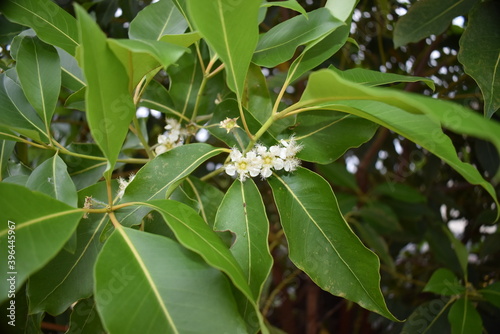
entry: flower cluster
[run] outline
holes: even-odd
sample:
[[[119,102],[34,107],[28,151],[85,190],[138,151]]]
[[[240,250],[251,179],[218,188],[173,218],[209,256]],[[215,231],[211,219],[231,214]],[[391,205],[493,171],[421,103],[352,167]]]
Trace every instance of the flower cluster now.
[[[284,140],[280,140],[280,145],[275,145],[268,148],[259,144],[253,149],[245,154],[242,154],[238,149],[233,148],[230,154],[231,162],[225,166],[225,170],[228,175],[233,176],[237,174],[240,181],[244,181],[247,177],[255,177],[259,175],[264,179],[272,175],[272,170],[284,170],[288,172],[294,171],[300,164],[300,160],[294,156],[302,149],[302,145],[298,144],[292,136],[288,141]]]
[[[168,151],[176,147],[183,145],[185,138],[188,134],[187,129],[181,127],[181,125],[176,119],[170,118],[166,118],[167,125],[165,127],[166,131],[162,134],[158,136],[158,143],[155,147],[155,153],[158,155]]]
[[[123,197],[125,190],[129,184],[131,182],[132,182],[135,177],[135,174],[133,173],[132,172],[129,176],[128,181],[125,179],[121,177],[118,178],[119,187],[118,191],[117,196],[120,200]]]

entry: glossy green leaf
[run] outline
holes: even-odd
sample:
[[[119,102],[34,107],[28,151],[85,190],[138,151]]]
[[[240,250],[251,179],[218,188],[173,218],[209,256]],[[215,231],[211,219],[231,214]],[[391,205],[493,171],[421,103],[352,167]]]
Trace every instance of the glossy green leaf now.
[[[307,13],[303,7],[295,0],[286,0],[282,1],[271,1],[273,2],[264,1],[262,5],[260,6],[264,7],[279,6],[279,7],[291,9],[307,17]]]
[[[61,65],[61,82],[63,86],[68,88],[73,91],[77,91],[81,89],[86,86],[82,70],[78,65],[77,60],[71,55],[59,47],[55,47],[59,56]]]
[[[442,0],[438,2],[431,0],[421,0],[412,5],[406,14],[399,19],[394,29],[394,43],[396,48],[410,43],[418,41],[433,34],[438,35],[444,32],[454,18],[468,12],[478,0]]]
[[[16,67],[20,82],[26,97],[42,119],[48,129],[52,119],[58,99],[61,85],[61,67],[59,57],[55,48],[49,45],[44,43],[37,38],[26,37],[22,39],[17,56],[17,65]]]
[[[315,40],[307,44],[304,50],[293,62],[288,72],[288,81],[293,82],[301,77],[306,72],[315,68],[332,56],[346,43],[349,33],[349,29],[347,25],[340,25],[326,36],[326,37]]]
[[[233,333],[244,332],[245,323],[237,311],[235,301],[228,282],[223,274],[207,265],[198,255],[186,250],[167,238],[123,227],[114,231],[101,251],[95,266],[95,301],[106,330],[112,333],[136,333],[146,330],[152,333],[218,333],[229,332]]]
[[[289,256],[296,266],[302,270],[321,288],[333,294],[350,300],[369,310],[380,314],[394,321],[398,321],[387,308],[385,301],[380,289],[379,261],[376,255],[364,246],[351,229],[340,213],[335,196],[327,182],[318,175],[306,169],[300,168],[291,174],[271,177],[267,180],[271,186],[282,224],[289,247]]]
[[[249,68],[245,84],[245,89],[243,99],[243,105],[262,125],[272,115],[272,103],[265,76],[264,76],[260,67],[252,63]]]
[[[466,299],[459,299],[452,305],[448,314],[448,319],[451,325],[451,334],[479,334],[483,332],[482,320],[480,315],[476,309],[471,302]]]
[[[128,126],[135,113],[135,107],[128,89],[129,79],[124,67],[109,48],[104,34],[93,20],[78,4],[75,8],[77,14],[81,44],[81,63],[87,83],[86,96],[86,104],[87,118],[92,135],[95,140],[108,160],[108,167],[105,174],[109,176],[113,169],[128,131]]]
[[[217,210],[224,196],[223,192],[214,186],[195,177],[192,176],[187,178],[184,185],[184,190],[188,196],[196,200],[197,204],[197,209],[200,215],[208,225],[212,227],[214,224]]]
[[[320,8],[309,13],[307,18],[303,15],[299,15],[277,25],[265,33],[261,35],[252,60],[255,63],[262,66],[273,67],[290,59],[293,55],[297,47],[326,36],[333,31],[345,23],[335,18],[328,9]]]
[[[104,334],[106,333],[100,320],[95,303],[94,298],[88,298],[86,299],[79,300],[72,310],[69,324],[69,328],[66,334]]]
[[[445,268],[440,268],[434,272],[426,285],[423,290],[425,292],[432,292],[439,295],[450,296],[454,295],[461,294],[465,291],[465,287],[459,283],[458,279],[453,272]]]
[[[303,160],[325,164],[331,163],[343,156],[348,149],[358,147],[371,139],[378,128],[377,124],[359,117],[335,111],[312,111],[299,114],[297,118],[297,126],[292,129],[296,140],[305,147],[299,152],[298,157]]]
[[[62,157],[68,167],[68,171],[78,191],[79,189],[85,188],[97,182],[101,177],[106,168],[107,162],[105,161],[85,159],[81,157],[70,155],[63,155]],[[79,154],[88,155],[96,157],[104,157],[98,146],[94,144],[82,143],[72,143],[66,148],[70,151]]]
[[[127,71],[130,81],[129,91],[133,92],[135,88],[146,74],[153,74],[162,67],[165,69],[176,62],[187,49],[180,46],[160,41],[152,40],[131,40],[123,39],[117,40],[109,39],[108,44]]]
[[[247,318],[249,311],[249,302],[252,308],[258,312],[258,296],[254,296],[251,288],[248,284],[247,278],[239,263],[232,254],[222,240],[203,220],[193,209],[184,204],[170,200],[158,200],[146,203],[150,208],[154,209],[160,213],[174,233],[177,239],[182,245],[198,254],[209,264],[227,274],[230,279],[247,301],[239,300],[238,304],[244,303],[243,313]],[[260,313],[256,313],[261,327],[264,330],[263,320]]]
[[[133,180],[128,186],[120,203],[134,202],[139,201],[147,201],[155,199],[164,199],[167,193],[172,191],[182,180],[188,176],[199,166],[208,159],[223,152],[223,149],[218,149],[206,144],[191,144],[176,148],[158,156],[140,169]],[[150,210],[146,207],[130,207],[119,210],[116,215],[123,225],[129,226],[139,224],[141,220]]]
[[[68,13],[52,1],[48,0],[7,0],[2,2],[0,10],[9,20],[29,27],[36,31],[38,37],[47,43],[60,47],[72,55],[75,55],[75,50],[78,45],[78,33],[76,20]]]
[[[247,0],[236,4],[231,0],[215,0],[207,4],[206,0],[187,0],[190,17],[195,26],[205,39],[210,46],[225,64],[228,85],[236,94],[239,100],[242,96],[244,84],[249,65],[258,40],[258,13],[261,2],[260,0]]]
[[[36,313],[45,311],[53,315],[61,314],[79,299],[86,298],[92,295],[94,282],[93,269],[96,259],[103,245],[98,239],[109,218],[107,214],[92,214],[81,220],[76,231],[76,249],[71,253],[63,249],[47,264],[39,271],[30,277],[29,285],[30,305],[30,313]],[[83,207],[87,196],[97,201],[106,202],[107,198],[106,182],[101,182],[79,192],[79,207]],[[115,191],[117,187],[116,181],[113,187]]]
[[[345,164],[338,162],[326,165],[318,165],[317,169],[322,176],[332,184],[337,187],[344,187],[358,192],[359,190],[354,174],[347,171]]]
[[[0,208],[1,206],[0,217],[2,223],[0,227],[0,254],[4,259],[8,259],[9,251],[8,245],[16,244],[10,249],[15,249],[15,264],[3,261],[1,267],[3,273],[15,276],[15,285],[17,290],[28,277],[46,264],[64,245],[74,231],[83,213],[78,209],[71,207],[44,194],[31,191],[22,186],[1,182],[0,187]],[[8,280],[1,280],[0,285],[1,294],[0,301],[6,300],[9,288]]]
[[[269,224],[259,190],[253,181],[249,180],[242,182],[236,180],[227,192],[218,210],[214,229],[220,231],[230,230],[235,236],[235,240],[230,249],[231,252],[234,256],[243,270],[249,286],[252,291],[254,300],[258,301],[261,294],[263,286],[270,272],[273,261],[268,244]]]
[[[370,87],[390,84],[404,82],[424,82],[427,86],[433,90],[435,89],[435,85],[433,80],[427,78],[412,76],[401,75],[393,73],[385,73],[361,68],[357,68],[341,71],[335,68],[331,68],[341,77],[347,80],[365,85]]]
[[[460,50],[458,56],[459,61],[463,64],[465,72],[475,80],[481,89],[484,99],[484,114],[490,118],[500,106],[500,22],[497,17],[500,17],[500,7],[496,1],[485,1],[477,4],[470,13],[466,29],[460,39]]]
[[[175,35],[184,33],[188,26],[187,22],[182,14],[171,0],[161,0],[147,6],[137,14],[130,24],[128,35],[130,39],[155,40],[160,40],[161,37],[168,34]]]
[[[327,0],[326,5],[325,3],[325,8],[329,9],[333,15],[342,21],[346,22],[350,18],[353,11],[355,7],[359,0]]]
[[[294,107],[299,108],[303,107],[316,106],[320,109],[338,110],[356,115],[370,120],[398,133],[435,154],[451,166],[465,178],[469,183],[481,185],[493,198],[498,203],[495,191],[490,183],[486,182],[476,169],[471,165],[460,161],[451,140],[442,132],[441,125],[460,133],[472,135],[492,141],[500,152],[500,125],[496,122],[484,119],[480,116],[457,104],[391,90],[373,87],[365,87],[340,78],[335,72],[328,70],[321,70],[311,75],[305,91],[300,101]],[[411,113],[424,113],[428,115],[420,115]],[[404,113],[401,109],[411,112]]]
[[[188,47],[190,46],[201,39],[201,37],[200,33],[195,31],[196,32],[189,32],[184,34],[172,35],[164,35],[160,38],[160,42],[161,41],[177,45],[179,46]]]
[[[5,74],[3,72],[0,76],[0,112],[2,116],[0,119],[0,129],[2,132],[11,133],[14,131],[33,139],[37,141],[48,142],[48,137],[45,126],[40,117],[26,99],[26,98],[19,84]],[[6,73],[15,73],[15,70],[10,70]]]
[[[57,154],[45,161],[36,168],[30,176],[27,182],[26,187],[32,190],[41,192],[69,205],[75,207],[77,206],[77,195],[75,186],[67,171],[67,167],[63,160]]]
[[[479,290],[479,291],[484,298],[493,305],[497,307],[498,308],[500,308],[500,282],[496,282],[484,288]]]

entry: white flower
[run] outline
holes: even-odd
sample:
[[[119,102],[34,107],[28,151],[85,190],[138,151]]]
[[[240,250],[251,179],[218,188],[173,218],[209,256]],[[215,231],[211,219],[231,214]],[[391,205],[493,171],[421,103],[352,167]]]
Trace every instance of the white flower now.
[[[299,144],[298,145],[293,136],[287,141],[285,140],[280,140],[280,143],[282,146],[280,154],[280,157],[283,159],[295,157],[296,154],[302,149],[302,145]]]
[[[231,176],[238,174],[238,178],[243,181],[250,176],[253,177],[258,176],[261,170],[262,160],[261,156],[257,156],[255,152],[251,151],[244,155],[237,149],[232,149],[230,154],[231,162],[230,164],[226,165],[225,169],[227,174]]]
[[[283,167],[285,171],[290,172],[295,171],[296,169],[300,164],[300,160],[296,158],[291,157],[284,160],[284,167]]]
[[[174,148],[182,145],[182,141],[179,141],[175,140],[169,135],[167,135],[163,134],[158,136],[158,143],[155,149],[156,156],[157,155],[159,155],[168,151]]]
[[[272,146],[269,150],[265,146],[261,145],[256,145],[255,152],[261,157],[262,161],[262,165],[260,174],[264,179],[272,175],[272,169],[279,170],[283,169],[284,165],[282,159],[278,156],[280,152],[280,148],[277,146]]]

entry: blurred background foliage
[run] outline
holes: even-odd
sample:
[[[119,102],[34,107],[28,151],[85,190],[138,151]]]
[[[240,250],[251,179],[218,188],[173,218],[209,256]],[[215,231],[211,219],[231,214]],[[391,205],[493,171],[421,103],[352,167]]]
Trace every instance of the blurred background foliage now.
[[[329,165],[306,165],[325,177],[331,184],[348,222],[365,244],[377,253],[381,260],[382,288],[390,310],[400,319],[406,319],[416,310],[420,310],[424,328],[438,315],[449,298],[422,291],[434,271],[444,267],[461,276],[461,268],[452,241],[454,235],[468,250],[470,288],[480,289],[500,279],[500,233],[494,223],[496,212],[494,201],[481,187],[469,184],[453,169],[419,146],[384,128],[379,128],[371,140],[357,149],[350,150],[341,158]],[[484,106],[481,91],[476,82],[466,74],[458,59],[459,41],[468,23],[468,11],[448,22],[444,31],[438,35],[431,35],[419,41],[395,48],[394,33],[398,20],[408,12],[416,1],[400,0],[360,0],[352,17],[350,40],[342,49],[319,67],[334,66],[341,70],[361,68],[391,73],[431,78],[437,86],[434,92],[422,82],[398,84],[397,88],[462,104],[482,114]],[[271,193],[263,181],[260,185],[267,204],[271,228],[270,242],[275,261],[263,309],[269,323],[287,333],[416,333],[404,323],[393,323],[350,302],[323,291],[298,270],[287,258],[287,248]],[[126,39],[129,22],[151,1],[121,0],[83,1],[74,1],[91,10],[99,24],[109,37]],[[498,189],[493,177],[499,166],[499,156],[492,144],[478,139],[446,132],[450,136],[461,159],[474,165]],[[61,108],[54,125],[58,141],[63,144],[76,139],[82,142],[89,136],[89,130],[82,126],[83,112]],[[9,47],[12,37],[24,29],[0,16],[1,68],[5,70],[11,66]],[[500,327],[500,310],[480,301],[478,306],[486,332],[495,333]],[[264,69],[270,93],[277,94],[293,59],[274,68]],[[9,174],[20,174],[31,167],[23,162],[38,160],[30,154],[37,152],[18,142],[15,152],[20,161],[9,164]],[[280,7],[270,7],[261,26],[261,32],[294,16],[296,12]],[[153,145],[164,124],[164,119],[153,111],[146,111],[143,120]],[[285,102],[296,102],[305,88],[305,77],[288,87]],[[61,332],[68,320],[62,315],[54,319],[45,317],[45,332]],[[428,333],[450,333],[446,310],[435,322]],[[324,5],[325,0],[298,0],[308,12]],[[226,190],[231,182],[227,175],[220,175],[211,181]],[[73,1],[56,0],[58,4],[73,15]],[[168,86],[168,76],[163,70],[156,78],[158,82]],[[135,166],[122,166],[123,175],[127,175]],[[62,103],[66,97],[64,90],[61,95]],[[499,120],[499,116],[494,114],[491,118]],[[132,140],[127,143],[134,148]]]

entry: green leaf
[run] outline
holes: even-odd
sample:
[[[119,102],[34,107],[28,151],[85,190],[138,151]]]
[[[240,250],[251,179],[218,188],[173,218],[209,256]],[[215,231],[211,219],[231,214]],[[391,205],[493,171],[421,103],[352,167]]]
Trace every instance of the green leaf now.
[[[85,299],[79,300],[72,310],[70,319],[69,328],[66,334],[105,334],[105,331],[99,317],[96,307],[95,302],[93,298],[89,298]]]
[[[453,19],[468,12],[478,0],[442,0],[438,2],[431,0],[420,0],[412,5],[406,14],[399,19],[394,29],[394,43],[396,48],[405,45],[409,43],[416,42],[431,35],[439,35],[445,31]]]
[[[458,261],[460,265],[463,276],[467,282],[468,273],[467,269],[468,263],[468,257],[469,253],[465,245],[458,239],[453,234],[446,226],[442,226],[442,230],[447,236],[449,240],[451,246],[456,255]]]
[[[86,85],[82,71],[74,57],[62,49],[57,47],[56,48],[60,59],[61,67],[61,82],[63,86],[68,88],[73,91],[78,91],[85,87]]]
[[[63,160],[57,154],[45,161],[36,168],[30,176],[27,182],[26,187],[32,190],[41,192],[69,205],[75,207],[77,206],[77,194],[75,186],[67,171],[67,167]]]
[[[435,271],[422,291],[427,292],[432,292],[436,294],[447,296],[451,296],[461,294],[465,292],[465,288],[459,281],[455,274],[449,270],[444,268],[440,268]]]
[[[361,240],[371,249],[378,255],[382,262],[386,264],[391,271],[396,271],[395,263],[390,253],[387,243],[381,235],[373,228],[368,224],[358,223],[360,224],[355,224],[355,229]]]
[[[347,80],[365,85],[369,87],[384,85],[403,82],[422,82],[426,84],[430,89],[435,90],[435,85],[433,80],[426,78],[414,76],[409,76],[392,73],[385,73],[377,71],[360,68],[356,68],[343,71],[337,69],[333,67],[331,67],[339,76]]]
[[[188,7],[191,20],[210,46],[217,54],[221,59],[225,65],[228,85],[236,94],[239,100],[242,98],[245,79],[258,39],[258,13],[260,5],[262,1],[258,0],[251,0],[235,3],[231,0],[216,0],[212,1],[207,5],[206,0],[187,0]]]
[[[500,282],[496,282],[484,288],[479,290],[479,291],[486,300],[498,308],[500,308]]]
[[[298,154],[298,158],[307,161],[316,162],[322,164],[328,164],[333,162],[344,155],[348,149],[358,147],[371,139],[378,128],[377,124],[359,117],[335,111],[312,111],[299,114],[297,118],[297,126],[293,128],[293,132],[297,141],[301,143],[304,147]]]
[[[15,146],[15,142],[14,141],[6,140],[0,140],[0,181],[1,181],[7,176],[6,171],[7,173],[7,164]]]
[[[244,106],[253,116],[257,120],[263,125],[271,116],[272,112],[272,102],[267,84],[266,77],[264,76],[260,67],[252,63],[249,68],[245,84],[245,89],[243,98]]]
[[[245,324],[237,311],[235,301],[228,282],[224,275],[202,261],[200,257],[184,249],[178,244],[167,238],[127,228],[122,227],[115,230],[102,249],[95,266],[95,300],[104,325],[107,331],[113,333],[137,333],[146,330],[152,333],[218,333],[229,332],[233,333],[244,332]]]
[[[304,8],[295,0],[285,0],[283,1],[278,1],[270,2],[264,1],[261,6],[264,7],[279,6],[279,7],[291,9],[297,12],[298,12],[306,17],[308,15]]]
[[[202,181],[195,177],[190,176],[185,182],[184,190],[188,196],[196,199],[197,203],[197,208],[200,215],[208,225],[212,227],[214,224],[217,210],[224,196],[223,192],[217,188],[208,183]]]
[[[289,246],[289,257],[295,265],[306,273],[321,288],[333,294],[350,300],[369,310],[382,315],[394,321],[398,321],[387,308],[385,301],[380,289],[379,261],[376,255],[366,248],[353,232],[340,213],[335,196],[327,182],[318,175],[304,168],[300,168],[292,174],[280,176],[276,175],[268,179],[280,215],[281,221]]]
[[[470,12],[468,23],[466,28],[460,39],[460,50],[457,58],[464,67],[464,71],[476,81],[482,92],[484,99],[484,113],[489,119],[500,106],[500,22],[497,17],[500,17],[500,7],[496,1],[484,1],[478,3]]]
[[[22,39],[17,56],[17,65],[16,67],[20,82],[26,97],[42,119],[48,130],[52,119],[58,99],[61,85],[61,67],[58,54],[55,48],[42,42],[37,38],[26,37]]]
[[[477,170],[472,165],[461,162],[450,139],[442,132],[441,125],[460,133],[472,135],[492,141],[500,152],[500,125],[493,121],[484,119],[480,116],[456,104],[384,88],[365,87],[340,78],[333,70],[322,70],[312,74],[300,101],[290,108],[300,108],[314,106],[319,109],[337,110],[353,114],[370,120],[398,133],[428,150],[442,159],[463,176],[469,183],[481,185],[491,196],[498,203],[495,191],[490,183],[486,182]],[[423,115],[417,113],[424,113],[429,116]],[[403,112],[405,110],[411,113]]]
[[[353,11],[355,7],[359,0],[327,0],[326,5],[325,3],[325,8],[329,9],[334,16],[340,20],[346,22],[350,18]]]
[[[122,145],[127,134],[129,124],[135,113],[135,107],[128,89],[129,79],[125,69],[109,47],[104,34],[93,20],[80,6],[76,5],[75,9],[77,14],[81,44],[81,63],[88,85],[86,91],[86,104],[87,118],[92,135],[95,140],[108,160],[108,167],[105,174],[108,178],[113,170]]]
[[[307,44],[304,50],[293,62],[288,72],[288,79],[291,83],[300,78],[306,72],[315,68],[332,56],[346,43],[349,33],[349,27],[346,25],[339,26],[326,36],[313,41]]]
[[[188,24],[184,17],[171,0],[162,0],[155,3],[152,3],[139,12],[130,24],[128,35],[130,39],[155,40],[160,40],[161,37],[168,34],[175,35],[184,33],[188,26]]]
[[[0,119],[0,129],[8,133],[14,131],[40,142],[48,142],[48,137],[44,124],[39,116],[26,99],[22,89],[16,82],[6,74],[14,75],[16,70],[12,69],[4,73],[0,74],[0,112],[2,116]]]
[[[78,33],[76,20],[68,13],[52,1],[48,0],[7,0],[2,2],[0,10],[9,20],[29,27],[36,31],[38,37],[45,42],[59,47],[63,49],[71,55],[75,55],[75,50],[78,45]]]
[[[136,175],[134,179],[128,186],[120,203],[134,202],[139,201],[147,201],[155,199],[164,199],[167,193],[171,192],[182,180],[188,176],[199,166],[208,159],[223,152],[223,149],[218,149],[206,144],[197,143],[181,146],[176,148],[158,156],[154,159],[142,167]],[[150,210],[146,207],[131,207],[121,209],[116,213],[117,219],[126,226],[139,224],[141,220]]]
[[[191,32],[183,34],[173,35],[164,35],[160,38],[160,42],[161,41],[177,45],[179,46],[188,47],[190,46],[201,39],[201,37],[200,33],[195,31],[196,32]]]
[[[16,245],[10,249],[15,249],[15,264],[2,261],[2,272],[15,277],[16,291],[29,276],[44,266],[64,245],[74,231],[83,213],[78,209],[73,208],[44,194],[31,191],[22,186],[1,182],[0,187],[0,208],[1,206],[0,217],[2,223],[0,227],[0,244],[4,245],[0,248],[0,254],[4,259],[8,259],[8,245]],[[10,283],[6,280],[1,280],[0,285],[1,294],[0,302],[7,298]],[[16,274],[8,274],[13,272]]]
[[[193,209],[184,204],[170,200],[158,200],[144,203],[161,214],[174,233],[178,241],[184,246],[200,255],[209,265],[222,271],[227,274],[230,279],[237,288],[251,304],[253,309],[258,312],[257,296],[254,296],[250,287],[247,282],[247,277],[238,262],[219,236],[213,231]],[[245,309],[243,310],[246,316],[249,311],[247,303],[239,299],[239,304],[244,303]],[[256,313],[262,330],[265,328],[260,313]]]
[[[127,71],[130,81],[129,91],[132,92],[145,75],[152,73],[162,67],[165,69],[176,62],[188,49],[180,46],[160,41],[152,40],[131,40],[123,39],[117,40],[109,39],[108,44]]]
[[[451,334],[481,334],[483,331],[482,321],[481,317],[471,302],[466,299],[458,299],[452,306],[448,314],[448,319],[451,325]]]
[[[401,332],[401,334],[413,334],[417,333],[436,334],[450,333],[450,327],[446,318],[441,316],[447,312],[447,304],[445,299],[439,298],[441,299],[436,299],[420,304],[412,313],[405,322]]]
[[[101,177],[106,168],[107,163],[104,161],[85,159],[77,156],[69,155],[63,155],[63,159],[68,167],[68,171],[75,185],[78,190],[89,186],[96,183]],[[94,144],[84,143],[73,143],[66,147],[70,151],[75,153],[97,157],[104,157],[98,146]]]
[[[247,279],[247,283],[252,291],[254,300],[258,301],[262,291],[263,286],[271,270],[273,259],[270,253],[268,243],[269,225],[261,195],[257,187],[253,181],[249,180],[242,182],[235,180],[227,192],[218,210],[214,229],[220,231],[228,230],[234,233],[236,238],[230,249],[230,250],[240,265]]]
[[[252,60],[255,63],[262,66],[273,67],[290,59],[293,55],[297,47],[326,36],[333,31],[345,23],[335,18],[328,9],[320,8],[309,13],[307,18],[303,15],[298,15],[275,26],[265,33],[261,35]]]
[[[39,271],[30,277],[28,289],[30,298],[30,312],[33,313],[45,311],[53,315],[61,314],[77,300],[91,296],[93,292],[94,279],[93,274],[93,268],[98,255],[103,245],[98,239],[109,218],[107,214],[98,214],[92,213],[80,221],[76,231],[76,249],[71,253],[63,249],[47,264]],[[86,196],[98,201],[105,202],[107,198],[107,191],[105,182],[100,182],[91,187],[79,191],[79,206],[84,207]],[[116,181],[113,185],[115,191],[117,187]]]
[[[354,190],[355,192],[359,192],[359,190],[354,174],[347,171],[345,164],[337,162],[327,165],[321,165],[317,166],[317,170],[332,184],[336,186],[344,187],[348,189]]]

